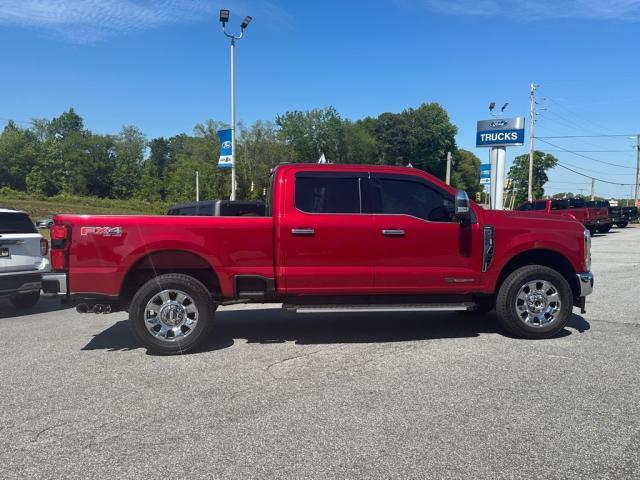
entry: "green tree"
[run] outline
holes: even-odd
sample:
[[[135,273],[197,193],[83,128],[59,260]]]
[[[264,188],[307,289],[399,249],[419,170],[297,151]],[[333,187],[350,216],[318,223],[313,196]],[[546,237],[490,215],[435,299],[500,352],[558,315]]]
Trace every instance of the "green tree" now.
[[[456,148],[455,143],[455,136],[458,129],[451,123],[446,111],[437,103],[422,104],[418,109],[407,109],[400,113],[384,113],[379,116],[375,124],[375,135],[382,163],[390,165],[404,165],[411,164],[440,178],[444,178],[446,167],[446,155],[448,151],[454,152]]]
[[[142,168],[146,144],[146,140],[144,134],[134,126],[124,126],[119,135],[114,140],[115,164],[111,178],[112,184],[112,193],[114,198],[125,199],[131,198],[138,190],[142,183]]]
[[[14,122],[9,121],[0,136],[0,187],[7,187],[18,190],[25,190],[26,186],[26,177],[36,164],[38,158],[41,154],[40,144],[33,132],[28,129],[18,128]]]
[[[476,193],[482,191],[480,183],[480,168],[481,160],[471,152],[463,149],[459,149],[453,153],[452,185],[458,188],[464,189],[468,194],[470,198],[475,199]]]
[[[340,161],[340,154],[343,150],[343,125],[342,120],[334,107],[327,107],[322,109],[314,109],[304,112],[298,111],[288,112],[276,117],[276,124],[280,129],[280,136],[283,141],[292,147],[296,155],[296,161],[305,162],[316,162],[323,153],[329,161]]]
[[[532,195],[534,199],[539,199],[543,197],[544,193],[544,186],[548,181],[547,171],[556,166],[558,161],[553,155],[539,151],[534,151]],[[527,200],[528,192],[529,158],[529,154],[525,154],[515,158],[508,174],[508,178],[512,181],[515,189],[516,201],[517,205]]]

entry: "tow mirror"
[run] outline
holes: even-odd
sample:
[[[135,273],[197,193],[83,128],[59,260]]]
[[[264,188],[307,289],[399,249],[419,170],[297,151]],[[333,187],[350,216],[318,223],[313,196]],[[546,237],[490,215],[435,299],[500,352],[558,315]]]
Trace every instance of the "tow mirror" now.
[[[462,224],[469,224],[471,220],[470,202],[467,193],[463,190],[459,189],[456,191],[455,202],[455,210],[454,219]]]

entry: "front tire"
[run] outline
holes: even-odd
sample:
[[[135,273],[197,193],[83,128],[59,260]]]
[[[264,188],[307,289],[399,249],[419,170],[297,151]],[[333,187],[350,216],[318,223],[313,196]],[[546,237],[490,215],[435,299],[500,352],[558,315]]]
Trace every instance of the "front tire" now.
[[[147,282],[136,292],[129,309],[131,329],[139,342],[151,352],[161,354],[182,354],[193,350],[201,343],[212,321],[216,307],[213,303],[210,292],[201,282],[191,276],[180,274],[165,274],[154,278]]]
[[[628,226],[628,222],[621,222],[616,225],[620,228],[626,228]]]
[[[609,225],[602,226],[597,228],[597,231],[600,233],[607,233],[611,230],[612,226],[611,224],[607,224]]]
[[[531,339],[541,339],[553,337],[565,327],[572,312],[573,300],[572,290],[566,279],[557,271],[547,267],[538,265],[528,265],[520,268],[511,273],[503,282],[498,293],[496,301],[496,311],[501,325],[512,334],[520,338]]]
[[[33,291],[35,292],[22,293],[14,295],[10,299],[12,303],[16,308],[25,309],[34,307],[38,303],[40,296],[40,291]]]

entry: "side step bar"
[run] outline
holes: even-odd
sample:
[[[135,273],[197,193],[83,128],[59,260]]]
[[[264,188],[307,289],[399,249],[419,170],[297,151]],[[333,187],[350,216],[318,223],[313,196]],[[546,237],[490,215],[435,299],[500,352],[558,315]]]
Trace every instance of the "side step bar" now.
[[[444,311],[464,311],[473,310],[477,305],[472,302],[467,302],[463,303],[420,304],[404,305],[400,304],[378,305],[298,305],[284,304],[282,308],[287,311],[299,313],[334,313],[387,312],[421,312]]]

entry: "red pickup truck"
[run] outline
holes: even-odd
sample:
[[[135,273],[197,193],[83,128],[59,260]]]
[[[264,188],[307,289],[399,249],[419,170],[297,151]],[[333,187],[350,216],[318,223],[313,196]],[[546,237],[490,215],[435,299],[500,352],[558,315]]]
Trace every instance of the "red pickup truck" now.
[[[521,212],[485,210],[469,200],[464,191],[456,190],[421,170],[399,167],[299,164],[284,164],[273,170],[266,217],[208,217],[56,215],[51,231],[53,275],[49,275],[45,290],[75,304],[78,311],[101,313],[127,309],[134,334],[151,352],[182,353],[198,346],[218,306],[241,302],[280,302],[287,309],[303,312],[350,312],[402,310],[422,311],[441,310],[486,312],[494,308],[502,325],[517,337],[546,339],[563,329],[575,305],[584,309],[585,298],[593,289],[593,277],[590,271],[590,234],[574,219]]]
[[[612,223],[608,213],[608,208],[599,206],[596,202],[587,202],[582,199],[548,199],[531,202],[525,202],[518,207],[518,211],[527,211],[541,213],[564,215],[568,215],[584,225],[589,230],[592,235],[597,231],[601,233],[606,233],[611,229]]]

